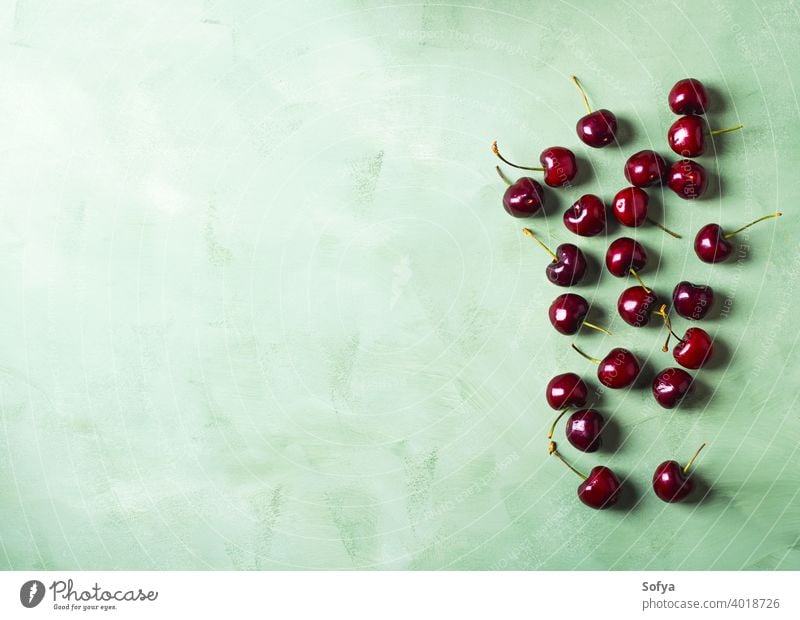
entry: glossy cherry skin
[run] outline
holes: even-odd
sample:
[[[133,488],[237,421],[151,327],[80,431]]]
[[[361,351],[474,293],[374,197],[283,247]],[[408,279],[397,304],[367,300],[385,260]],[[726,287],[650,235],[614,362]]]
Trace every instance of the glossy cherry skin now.
[[[678,405],[684,397],[688,394],[692,387],[693,378],[689,373],[680,368],[672,367],[663,370],[656,375],[653,381],[652,388],[653,394],[658,404],[667,409],[671,409]]]
[[[664,159],[657,152],[650,150],[642,150],[630,156],[626,162],[624,170],[624,174],[626,178],[633,186],[640,187],[644,187],[661,184],[668,172],[668,167]]]
[[[717,224],[707,224],[700,229],[695,237],[694,246],[695,253],[703,262],[710,263],[718,263],[727,260],[733,252],[733,246],[728,240],[724,238],[724,230]]]
[[[591,470],[587,479],[580,484],[577,490],[579,499],[586,505],[595,509],[604,509],[609,507],[616,503],[618,499],[621,486],[620,481],[612,470],[604,466],[596,466]]]
[[[558,410],[571,406],[578,407],[582,407],[586,402],[588,395],[588,390],[586,384],[574,373],[565,373],[557,375],[550,380],[546,389],[546,398],[548,403],[551,408]]]
[[[580,236],[590,237],[598,234],[604,230],[606,225],[606,209],[602,200],[595,195],[587,194],[582,196],[569,208],[564,212],[563,221],[567,229]]]
[[[618,312],[621,317],[625,322],[634,327],[641,327],[649,323],[652,311],[658,302],[656,295],[652,291],[648,291],[640,285],[631,287],[623,291],[618,300],[617,306]]]
[[[640,368],[638,361],[631,352],[623,348],[613,348],[606,357],[602,359],[598,367],[597,373],[598,379],[603,385],[612,389],[620,389],[628,386],[633,383],[639,374]]]
[[[670,109],[676,114],[683,115],[693,114],[698,115],[704,113],[707,107],[708,102],[708,98],[706,90],[700,81],[692,78],[686,78],[678,81],[672,88],[668,96],[668,101]]]
[[[711,337],[705,330],[695,327],[687,329],[682,339],[677,343],[673,349],[673,356],[677,363],[686,368],[695,370],[701,368],[711,357],[713,353],[713,341]]]
[[[548,313],[550,321],[554,328],[560,333],[567,335],[572,335],[578,332],[582,325],[589,310],[589,304],[586,299],[579,295],[571,293],[567,293],[557,296],[550,306]]]
[[[644,267],[647,261],[647,254],[644,248],[640,243],[629,237],[622,237],[613,241],[608,247],[605,258],[606,266],[609,272],[616,277],[626,277],[630,272],[630,268],[638,272]]]
[[[713,304],[714,298],[713,290],[710,286],[704,285],[696,285],[686,281],[682,281],[676,285],[673,291],[673,305],[676,312],[683,317],[692,320],[699,320],[703,319]]]
[[[551,282],[557,285],[567,287],[579,283],[585,273],[587,265],[585,257],[580,249],[573,244],[561,244],[556,248],[555,253],[559,259],[548,264],[546,268],[546,275]]]
[[[541,166],[545,168],[544,175],[544,180],[546,184],[552,187],[561,187],[567,184],[574,178],[577,173],[577,164],[574,154],[568,149],[563,147],[555,146],[545,149],[540,155],[540,160]]]
[[[521,177],[507,188],[503,196],[503,205],[505,209],[510,215],[520,218],[530,217],[539,211],[542,207],[544,203],[544,195],[542,186],[535,180],[529,177]]]
[[[705,133],[706,125],[704,119],[698,116],[683,116],[675,121],[668,130],[668,140],[670,147],[674,152],[683,157],[697,157],[703,154],[705,149]]]
[[[583,409],[575,412],[570,415],[566,424],[566,436],[568,441],[577,449],[584,452],[596,452],[601,446],[601,434],[604,424],[604,419],[600,413],[593,409]]]
[[[622,225],[630,227],[639,227],[646,221],[649,198],[648,194],[641,188],[632,186],[620,190],[615,196],[612,203],[612,210],[616,218]]]
[[[708,176],[704,167],[698,163],[688,159],[683,159],[674,163],[670,168],[667,179],[667,186],[679,196],[685,199],[695,199],[701,196],[706,190],[708,183]]]
[[[598,109],[580,118],[577,123],[576,130],[578,136],[580,140],[589,146],[596,148],[600,148],[606,146],[614,141],[617,129],[617,120],[615,115],[607,109]]]
[[[658,498],[665,502],[671,503],[683,501],[694,489],[694,485],[690,474],[685,474],[680,464],[673,460],[662,462],[655,470],[652,481],[653,489]]]

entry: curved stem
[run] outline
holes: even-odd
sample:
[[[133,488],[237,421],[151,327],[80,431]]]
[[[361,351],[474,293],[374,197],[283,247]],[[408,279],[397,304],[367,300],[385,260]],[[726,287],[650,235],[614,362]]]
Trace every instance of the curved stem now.
[[[587,476],[579,471],[566,461],[562,455],[558,451],[555,442],[551,441],[549,445],[549,454],[556,456],[563,463],[573,472],[584,480],[586,480]]]
[[[492,142],[492,152],[502,161],[508,165],[515,168],[526,170],[544,172],[544,167],[530,167],[522,166],[515,164],[511,162],[506,159],[501,155],[497,146],[497,141]]]
[[[599,364],[601,363],[601,360],[592,357],[587,354],[580,349],[579,349],[574,343],[570,346],[575,350],[582,356],[588,360],[594,363]]]
[[[532,230],[528,228],[523,228],[523,233],[530,237],[540,245],[552,258],[554,262],[558,262],[558,258],[554,252],[540,240],[536,237]]]
[[[588,99],[583,88],[578,79],[576,75],[572,75],[571,78],[574,83],[578,89],[583,99],[584,104],[588,113],[591,114],[592,110],[589,104]]]
[[[681,235],[670,230],[661,224],[647,216],[646,220],[650,223],[654,225],[675,238],[681,239],[682,237]]]
[[[594,329],[603,333],[607,335],[612,336],[613,334],[609,331],[604,328],[601,327],[589,322],[585,321],[582,324],[587,327]]]
[[[742,129],[744,126],[740,124],[740,125],[735,126],[723,129],[715,130],[709,132],[711,136],[714,136],[734,131]]]
[[[512,185],[512,183],[509,179],[503,172],[499,166],[495,167],[497,173],[504,182],[508,185]]]
[[[569,411],[569,408],[564,408],[559,414],[550,427],[548,435],[548,439],[552,439],[553,434],[555,430],[556,425],[563,415]]]
[[[782,216],[782,212],[777,212],[759,218],[748,224],[742,227],[731,233],[723,235],[724,239],[728,239],[733,237],[739,233],[759,222],[769,219]]]
[[[687,474],[690,468],[699,454],[706,445],[706,443],[703,443],[691,458],[687,464],[683,469],[684,475]]]
[[[647,293],[650,293],[651,291],[644,283],[634,269],[630,268],[630,272],[641,286],[644,288]]]
[[[655,311],[654,314],[662,317],[664,321],[665,326],[668,331],[668,335],[664,345],[663,344],[662,351],[667,353],[669,345],[670,337],[674,337],[680,341],[682,340],[672,329],[670,320],[666,311],[666,305],[662,304],[658,311]]]

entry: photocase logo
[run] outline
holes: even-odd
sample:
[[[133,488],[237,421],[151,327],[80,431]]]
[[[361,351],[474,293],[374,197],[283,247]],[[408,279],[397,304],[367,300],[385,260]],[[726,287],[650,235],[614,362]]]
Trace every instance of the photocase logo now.
[[[35,607],[43,600],[45,593],[45,586],[41,581],[35,580],[30,580],[23,584],[20,590],[20,600],[22,605],[27,608],[31,608]]]

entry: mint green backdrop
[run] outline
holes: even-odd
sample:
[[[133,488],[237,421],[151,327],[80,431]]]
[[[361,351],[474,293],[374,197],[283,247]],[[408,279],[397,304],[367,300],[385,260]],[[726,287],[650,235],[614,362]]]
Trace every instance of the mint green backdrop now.
[[[800,569],[800,530],[797,308],[800,279],[797,203],[800,49],[800,7],[786,0],[695,3],[690,1],[398,3],[362,0],[122,2],[17,0],[2,3],[0,280],[3,286],[0,362],[0,567],[19,569],[254,569],[309,568],[450,569]],[[558,290],[543,279],[547,256],[519,231],[527,222],[552,245],[571,240],[559,214],[583,192],[610,198],[622,186],[625,155],[650,146],[666,154],[667,92],[677,78],[700,77],[712,90],[714,127],[745,123],[745,131],[717,138],[702,162],[714,175],[708,197],[693,204],[653,190],[653,215],[687,236],[679,242],[648,225],[635,232],[653,257],[643,276],[663,296],[681,279],[710,283],[719,297],[707,328],[720,340],[718,361],[699,375],[698,394],[686,407],[668,413],[654,405],[647,386],[601,396],[596,404],[613,422],[606,451],[582,456],[561,440],[564,453],[582,470],[605,462],[627,480],[621,508],[597,513],[577,502],[577,478],[547,454],[546,432],[553,416],[542,399],[545,382],[555,373],[574,369],[597,387],[594,371],[547,322],[546,309]],[[506,216],[489,146],[494,138],[515,159],[534,163],[543,148],[557,143],[575,149],[583,170],[569,191],[548,190],[546,214],[525,222]],[[612,327],[614,337],[582,332],[576,340],[599,356],[613,346],[628,346],[645,361],[647,375],[670,363],[658,325],[636,331],[615,318],[614,303],[625,283],[598,269],[608,236],[580,240],[592,263],[588,279],[577,290],[595,304],[594,320]],[[778,208],[786,213],[741,237],[750,249],[742,262],[708,267],[691,253],[692,234],[708,221],[734,227]],[[696,464],[707,498],[682,505],[663,505],[648,488],[653,468],[664,459],[686,460],[703,440],[710,444]],[[569,74],[579,74],[595,107],[610,107],[622,120],[622,144],[597,151],[581,146],[573,129],[584,108]]]

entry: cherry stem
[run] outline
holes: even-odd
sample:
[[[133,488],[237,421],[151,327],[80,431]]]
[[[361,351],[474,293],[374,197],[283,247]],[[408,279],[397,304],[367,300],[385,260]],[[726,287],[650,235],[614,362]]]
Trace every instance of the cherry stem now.
[[[675,238],[680,239],[683,237],[679,234],[674,232],[668,229],[664,226],[651,218],[647,217],[646,220],[650,223],[654,225]]]
[[[497,141],[494,141],[491,148],[494,154],[502,161],[508,165],[515,168],[526,170],[544,172],[545,169],[542,167],[530,167],[522,166],[515,164],[511,162],[506,159],[501,155],[497,146]]]
[[[741,130],[744,126],[740,124],[740,125],[735,126],[724,129],[710,131],[710,136],[714,136],[734,131]]]
[[[586,480],[587,476],[579,471],[566,461],[562,455],[557,451],[556,442],[551,441],[549,445],[549,454],[556,456],[559,460],[563,463],[573,472],[577,475],[584,480]]]
[[[607,335],[612,336],[613,334],[609,331],[601,327],[589,322],[585,321],[582,324],[587,327],[594,329],[603,333]]]
[[[697,457],[706,445],[706,443],[703,443],[691,458],[687,464],[683,469],[683,474],[686,475]]]
[[[551,426],[548,435],[548,439],[552,439],[553,433],[554,435],[555,428],[558,422],[563,416],[563,415],[569,411],[569,408],[564,408],[560,413],[554,421]]]
[[[647,293],[650,293],[651,291],[644,283],[636,272],[633,268],[630,268],[630,272],[641,286],[642,286]]]
[[[653,313],[662,317],[664,321],[665,326],[668,331],[668,335],[664,345],[663,344],[662,351],[667,353],[669,344],[670,337],[674,337],[680,341],[682,340],[672,329],[670,320],[666,311],[666,305],[662,304],[658,311]]]
[[[540,240],[536,237],[532,230],[528,228],[523,228],[523,233],[530,237],[540,245],[552,258],[554,262],[558,262],[558,258],[554,252]]]
[[[739,233],[759,222],[769,219],[782,216],[782,212],[778,212],[761,217],[731,233],[724,234],[724,239],[728,239],[733,237]]]
[[[499,166],[494,167],[496,168],[497,173],[500,177],[506,184],[510,186],[512,183],[509,179],[503,172]]]
[[[578,79],[576,75],[572,75],[571,78],[574,83],[578,89],[583,99],[584,104],[588,113],[591,114],[592,110],[589,104],[588,99],[584,90]]]
[[[580,349],[579,349],[574,343],[570,346],[575,350],[582,356],[588,360],[594,363],[599,364],[601,363],[601,360],[592,357],[587,354]]]

